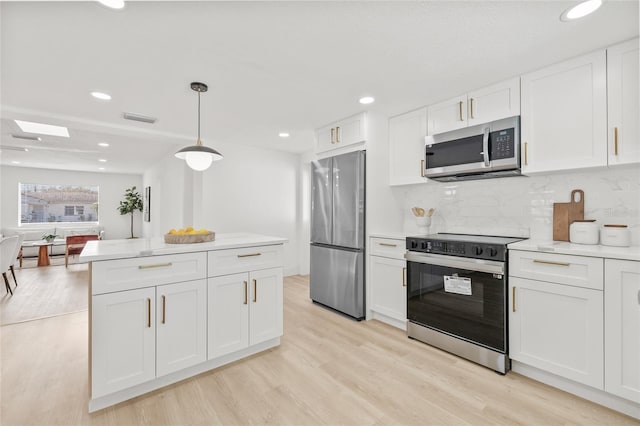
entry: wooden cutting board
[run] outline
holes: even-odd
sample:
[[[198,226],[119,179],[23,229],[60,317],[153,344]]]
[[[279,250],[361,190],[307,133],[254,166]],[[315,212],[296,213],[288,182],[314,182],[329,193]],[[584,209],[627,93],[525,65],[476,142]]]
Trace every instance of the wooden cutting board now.
[[[577,189],[571,192],[571,198],[569,203],[554,203],[553,218],[553,241],[569,241],[569,227],[571,223],[577,220],[584,220],[584,191]]]

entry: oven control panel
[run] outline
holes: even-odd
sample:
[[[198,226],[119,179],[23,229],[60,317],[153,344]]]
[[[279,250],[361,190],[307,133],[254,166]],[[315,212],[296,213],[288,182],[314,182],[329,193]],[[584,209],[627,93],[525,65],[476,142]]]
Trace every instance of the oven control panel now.
[[[408,237],[406,240],[406,248],[410,251],[437,254],[458,256],[462,257],[501,261],[505,260],[505,249],[504,245],[496,244],[491,244],[466,241],[447,241],[434,239],[415,237]]]

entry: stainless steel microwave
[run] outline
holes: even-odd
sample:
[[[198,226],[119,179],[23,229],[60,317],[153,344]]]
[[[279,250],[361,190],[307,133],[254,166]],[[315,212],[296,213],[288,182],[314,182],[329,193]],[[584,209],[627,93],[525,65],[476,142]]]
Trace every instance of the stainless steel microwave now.
[[[483,124],[425,137],[425,177],[439,181],[453,181],[492,178],[521,175],[520,164],[520,116],[515,116]]]

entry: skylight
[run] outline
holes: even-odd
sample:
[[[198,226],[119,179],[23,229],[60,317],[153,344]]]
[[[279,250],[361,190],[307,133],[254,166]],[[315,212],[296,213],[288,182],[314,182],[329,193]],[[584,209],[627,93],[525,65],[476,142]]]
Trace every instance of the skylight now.
[[[24,121],[18,120],[14,120],[23,132],[30,133],[42,134],[46,135],[64,137],[69,137],[68,129],[65,127],[33,122]]]

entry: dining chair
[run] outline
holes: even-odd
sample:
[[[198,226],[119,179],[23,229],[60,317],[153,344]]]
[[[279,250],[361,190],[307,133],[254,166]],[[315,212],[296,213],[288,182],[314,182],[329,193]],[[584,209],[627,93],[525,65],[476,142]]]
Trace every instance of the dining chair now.
[[[12,289],[11,289],[8,278],[6,274],[12,262],[12,258],[15,253],[16,246],[18,242],[18,235],[6,238],[5,238],[0,241],[0,269],[2,273],[7,291],[9,293],[13,295]]]
[[[24,240],[25,236],[23,233],[19,233],[21,234],[18,234],[18,238],[16,247],[14,251],[14,254],[11,259],[12,259],[11,263],[9,267],[15,283],[17,288],[18,285],[14,269],[14,266],[20,254],[20,261],[21,263],[21,255],[22,243]],[[22,266],[20,263],[20,268]]]
[[[80,254],[85,246],[87,241],[98,240],[100,236],[93,234],[95,235],[70,235],[66,237],[65,258],[65,267],[69,267],[68,266],[69,255]]]

